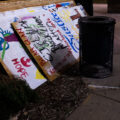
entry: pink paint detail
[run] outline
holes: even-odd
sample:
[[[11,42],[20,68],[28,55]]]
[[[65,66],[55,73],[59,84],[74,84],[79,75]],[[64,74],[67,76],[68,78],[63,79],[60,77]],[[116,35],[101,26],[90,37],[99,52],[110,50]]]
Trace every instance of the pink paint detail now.
[[[27,63],[30,63],[32,61],[28,58],[22,57],[20,60],[23,66],[28,67],[32,66],[31,65]]]
[[[33,18],[35,16],[26,16],[20,19],[22,20],[29,19],[29,18]]]
[[[24,79],[25,78],[28,76],[29,76],[25,68],[24,69],[21,63],[20,65],[20,61],[19,63],[18,58],[13,59],[12,61],[15,66],[15,68],[20,75],[20,77]],[[23,58],[24,58],[24,57],[23,56]]]
[[[19,64],[18,58],[13,59],[12,61],[14,65]]]
[[[18,42],[18,39],[16,35],[14,34],[11,35],[4,38],[7,42],[14,42],[12,41],[17,42]]]

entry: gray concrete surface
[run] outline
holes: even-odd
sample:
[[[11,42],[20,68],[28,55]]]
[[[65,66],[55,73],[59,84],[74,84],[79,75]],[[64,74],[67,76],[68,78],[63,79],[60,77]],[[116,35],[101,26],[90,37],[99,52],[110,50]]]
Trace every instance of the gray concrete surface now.
[[[120,90],[104,89],[93,89],[95,90],[91,90],[90,93],[89,97],[85,100],[85,102],[78,107],[68,118],[67,120],[119,120],[120,118]],[[113,72],[112,76],[104,79],[97,79],[83,78],[83,79],[87,84],[100,85],[105,86],[103,85],[110,86],[114,86],[119,87],[120,85],[120,14],[108,14],[107,11],[107,5],[105,4],[94,4],[94,15],[107,16],[108,16],[112,17],[116,19],[115,33],[114,46],[114,59]]]

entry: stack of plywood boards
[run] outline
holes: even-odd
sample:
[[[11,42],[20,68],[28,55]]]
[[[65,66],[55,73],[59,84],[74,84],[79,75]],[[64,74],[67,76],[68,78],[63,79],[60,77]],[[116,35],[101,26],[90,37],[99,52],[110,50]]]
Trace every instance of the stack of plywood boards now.
[[[16,9],[11,11],[1,12],[0,15],[0,52],[1,60],[0,58],[1,63],[9,75],[13,75],[22,78],[20,79],[25,79],[31,88],[34,89],[42,84],[48,80],[46,79],[52,80],[56,79],[60,75],[62,71],[70,66],[75,63],[79,61],[79,37],[78,18],[81,16],[87,16],[82,6],[75,6],[73,1],[60,0],[55,1],[51,0],[47,1],[39,0],[29,0],[29,2],[27,1],[8,2],[4,2],[0,3],[7,6],[0,7],[1,11],[5,10]],[[28,6],[33,6],[29,8]],[[18,9],[18,8],[22,8],[23,9]],[[21,7],[28,7],[24,8]],[[12,27],[11,25],[12,22]]]

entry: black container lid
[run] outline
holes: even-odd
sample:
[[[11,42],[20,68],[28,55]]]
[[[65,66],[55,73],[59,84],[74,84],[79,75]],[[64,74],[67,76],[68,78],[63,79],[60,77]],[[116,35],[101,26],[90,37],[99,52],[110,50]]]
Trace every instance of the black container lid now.
[[[93,24],[115,24],[116,22],[116,20],[114,18],[105,16],[89,16],[85,17],[80,17],[79,22],[80,23]]]

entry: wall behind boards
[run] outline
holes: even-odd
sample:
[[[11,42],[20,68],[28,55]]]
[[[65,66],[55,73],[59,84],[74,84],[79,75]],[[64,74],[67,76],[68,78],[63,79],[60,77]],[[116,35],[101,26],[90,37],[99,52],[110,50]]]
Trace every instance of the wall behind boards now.
[[[107,0],[93,0],[94,3],[107,3]]]

